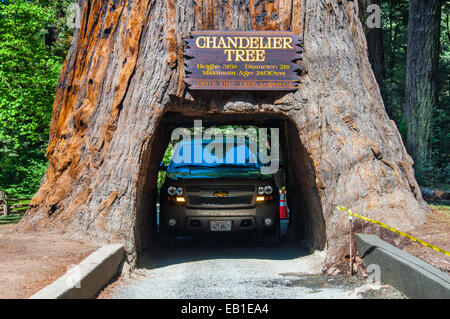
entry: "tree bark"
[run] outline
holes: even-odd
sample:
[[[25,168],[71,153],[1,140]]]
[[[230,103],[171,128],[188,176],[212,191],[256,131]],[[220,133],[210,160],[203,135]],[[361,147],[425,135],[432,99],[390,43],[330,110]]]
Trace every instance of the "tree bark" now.
[[[169,138],[165,118],[184,116],[215,119],[241,116],[247,119],[282,117],[291,124],[286,132],[289,139],[291,179],[295,192],[294,215],[306,225],[305,240],[314,249],[327,249],[328,263],[343,262],[347,253],[348,237],[347,216],[335,210],[336,205],[344,205],[363,215],[374,218],[406,231],[424,222],[428,207],[422,199],[412,168],[412,160],[405,150],[396,126],[388,118],[367,55],[367,46],[355,1],[333,0],[207,1],[203,0],[187,1],[105,1],[84,1],[82,24],[64,66],[57,89],[47,155],[50,163],[42,184],[21,224],[24,229],[61,229],[70,237],[92,238],[98,241],[121,241],[125,244],[129,262],[135,264],[137,254],[147,243],[146,233],[154,204],[158,168]],[[244,92],[190,92],[184,83],[183,56],[184,40],[192,30],[288,30],[304,36],[305,50],[303,60],[306,72],[297,91],[288,93]],[[365,224],[359,231],[374,231],[376,226]]]
[[[416,169],[422,169],[429,163],[431,152],[431,146],[432,118],[433,110],[436,106],[438,101],[438,76],[440,40],[441,4],[440,0],[432,0],[428,1],[416,0],[410,0],[410,6],[408,28],[408,45],[406,73],[405,109],[405,115],[407,122],[407,139],[406,146],[409,153],[415,162]]]

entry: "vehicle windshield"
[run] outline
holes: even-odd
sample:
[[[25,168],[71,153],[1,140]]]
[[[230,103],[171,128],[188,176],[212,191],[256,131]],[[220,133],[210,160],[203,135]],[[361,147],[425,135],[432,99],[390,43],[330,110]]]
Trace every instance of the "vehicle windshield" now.
[[[167,171],[167,176],[172,179],[211,178],[260,178],[265,176],[260,173],[261,169],[256,143],[247,141],[244,143],[235,141],[217,140],[192,140],[187,142],[185,141],[180,142],[175,146],[173,155]]]

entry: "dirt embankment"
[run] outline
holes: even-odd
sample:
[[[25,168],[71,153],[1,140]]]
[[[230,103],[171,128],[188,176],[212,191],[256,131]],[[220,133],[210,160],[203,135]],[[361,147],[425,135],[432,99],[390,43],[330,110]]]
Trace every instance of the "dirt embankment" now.
[[[430,210],[425,223],[407,232],[410,235],[447,251],[450,251],[450,206],[446,205],[438,205],[430,204]],[[450,257],[442,253],[416,243],[411,240],[382,227],[374,225],[370,233],[374,234],[398,248],[428,263],[446,273],[450,273]],[[344,262],[333,265],[327,269],[327,274],[331,275],[344,274],[349,272],[348,256],[347,254]],[[354,272],[358,275],[367,276],[362,259],[357,255],[354,262]],[[363,225],[370,223],[354,217],[353,226],[354,233],[363,232]],[[348,247],[343,249],[348,253]]]
[[[427,221],[423,224],[411,231],[407,233],[430,244],[434,245],[447,251],[450,251],[450,206],[438,205],[430,205],[432,212],[427,217]],[[399,248],[418,258],[419,258],[446,273],[450,273],[450,257],[434,250],[416,243],[408,239],[392,233],[392,234],[387,241]]]
[[[431,205],[432,213],[428,217],[426,223],[416,228],[411,235],[412,235],[426,242],[434,245],[447,251],[450,251],[450,206],[443,206]],[[427,262],[441,270],[447,273],[450,273],[450,257],[426,247],[424,247],[408,240],[402,240],[402,249],[415,256]]]
[[[28,298],[47,285],[53,282],[65,273],[70,267],[79,263],[91,253],[99,247],[94,244],[87,242],[68,240],[63,238],[62,234],[54,233],[32,232],[24,232],[18,231],[16,225],[2,225],[0,229],[0,299],[19,298]]]

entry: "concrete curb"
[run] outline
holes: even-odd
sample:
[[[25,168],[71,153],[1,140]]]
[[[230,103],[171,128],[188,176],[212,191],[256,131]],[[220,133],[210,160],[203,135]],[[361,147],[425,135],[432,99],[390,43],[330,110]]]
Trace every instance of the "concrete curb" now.
[[[123,245],[116,244],[102,247],[90,255],[78,265],[73,268],[53,283],[49,285],[30,297],[30,299],[87,299],[92,298],[116,275],[120,265],[124,258],[124,249]]]
[[[443,299],[450,299],[450,276],[427,263],[391,245],[374,235],[364,234],[355,234],[358,252],[366,266],[373,264],[378,265],[380,269],[381,282],[388,284],[398,289],[410,298]]]

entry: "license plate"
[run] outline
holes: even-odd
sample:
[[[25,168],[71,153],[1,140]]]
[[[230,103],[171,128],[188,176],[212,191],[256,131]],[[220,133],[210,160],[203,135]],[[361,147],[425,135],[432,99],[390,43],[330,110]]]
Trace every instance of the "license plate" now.
[[[222,231],[231,231],[231,227],[232,223],[231,221],[211,221],[210,223],[210,227],[211,231],[219,232]]]

